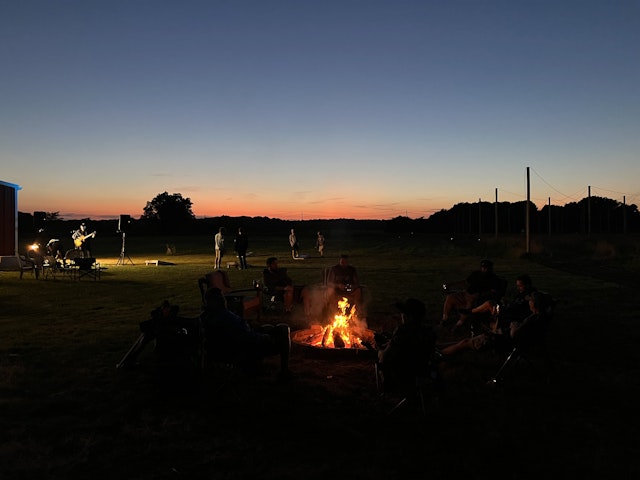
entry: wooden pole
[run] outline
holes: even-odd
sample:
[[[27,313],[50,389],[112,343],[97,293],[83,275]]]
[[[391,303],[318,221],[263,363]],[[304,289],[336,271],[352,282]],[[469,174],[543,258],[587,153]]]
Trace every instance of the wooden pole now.
[[[526,204],[525,219],[526,223],[525,227],[526,233],[526,247],[525,249],[526,253],[530,253],[530,209],[529,205],[530,201],[530,174],[529,167],[526,167]]]
[[[498,238],[498,190],[496,187],[495,192],[495,206],[494,210],[495,214],[495,238]]]

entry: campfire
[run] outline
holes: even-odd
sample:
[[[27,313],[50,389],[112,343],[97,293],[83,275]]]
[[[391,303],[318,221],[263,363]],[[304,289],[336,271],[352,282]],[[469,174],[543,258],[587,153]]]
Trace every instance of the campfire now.
[[[305,330],[294,332],[293,337],[293,341],[298,344],[319,349],[343,349],[366,350],[374,349],[374,332],[368,329],[365,321],[358,318],[357,313],[357,309],[355,305],[351,306],[347,298],[343,298],[337,304],[338,310],[332,322],[325,326],[316,324]]]

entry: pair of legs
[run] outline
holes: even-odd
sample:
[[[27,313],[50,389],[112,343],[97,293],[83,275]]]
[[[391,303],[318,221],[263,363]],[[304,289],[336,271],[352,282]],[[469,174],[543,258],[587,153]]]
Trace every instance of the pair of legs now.
[[[451,313],[454,311],[460,312],[460,317],[454,328],[457,327],[462,326],[466,320],[467,316],[473,305],[473,304],[477,298],[477,294],[471,294],[465,291],[459,291],[457,292],[449,293],[445,298],[443,310],[442,323],[447,322]],[[466,312],[468,313],[461,313]]]
[[[283,287],[275,287],[278,289],[275,291],[270,291],[269,294],[274,296],[282,299],[284,306],[285,312],[291,312],[293,305],[294,301],[294,297],[295,287],[292,285],[288,285]]]
[[[215,249],[215,267],[213,267],[217,270],[221,268],[221,264],[223,255],[222,251],[219,249]]]
[[[240,269],[247,269],[246,252],[238,252],[238,256],[240,267]]]

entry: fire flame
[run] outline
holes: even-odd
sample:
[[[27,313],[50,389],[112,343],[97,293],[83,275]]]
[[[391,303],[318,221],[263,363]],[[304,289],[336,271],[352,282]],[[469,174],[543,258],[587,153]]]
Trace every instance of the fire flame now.
[[[334,322],[324,327],[321,345],[327,348],[352,348],[356,345],[360,345],[360,339],[354,335],[352,328],[352,324],[356,317],[356,306],[350,309],[348,299],[343,297],[338,303],[338,308],[339,312],[334,317]]]
[[[339,312],[335,315],[332,323],[326,326],[315,325],[311,328],[312,333],[304,338],[304,342],[311,346],[327,348],[348,348],[361,349],[366,347],[362,345],[361,335],[362,327],[357,316],[357,312],[355,304],[351,309],[347,298],[343,298],[337,302]]]

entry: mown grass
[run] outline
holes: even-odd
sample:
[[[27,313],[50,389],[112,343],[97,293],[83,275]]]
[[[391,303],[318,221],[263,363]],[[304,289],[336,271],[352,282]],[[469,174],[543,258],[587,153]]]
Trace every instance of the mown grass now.
[[[553,246],[542,238],[534,242],[535,252],[524,256],[523,239],[458,239],[391,236],[375,232],[356,232],[328,238],[327,256],[320,258],[302,242],[302,252],[312,255],[304,261],[292,261],[285,238],[251,238],[250,270],[228,270],[233,288],[245,288],[260,276],[267,256],[276,255],[298,285],[320,282],[323,268],[334,264],[339,253],[349,253],[366,286],[367,320],[371,329],[390,331],[399,321],[392,302],[412,296],[426,301],[431,320],[440,320],[442,301],[441,282],[464,278],[484,256],[494,259],[496,271],[511,281],[520,273],[529,272],[538,287],[552,293],[559,301],[557,318],[550,340],[558,372],[551,385],[527,382],[502,390],[487,391],[483,382],[501,360],[491,355],[468,355],[442,366],[447,382],[446,395],[425,419],[408,410],[388,418],[384,414],[389,405],[376,395],[371,362],[309,358],[303,351],[293,351],[292,368],[299,377],[289,385],[274,385],[270,378],[238,381],[235,392],[217,392],[215,378],[205,378],[193,385],[184,378],[168,381],[167,372],[156,364],[151,347],[142,355],[138,371],[120,371],[114,367],[139,334],[138,324],[163,300],[179,305],[183,315],[197,316],[200,306],[197,278],[213,268],[212,238],[127,238],[127,252],[134,264],[116,265],[121,246],[119,237],[94,240],[95,255],[105,269],[100,280],[45,280],[10,272],[0,272],[0,478],[322,478],[331,477],[408,478],[416,470],[435,478],[533,478],[539,476],[637,474],[638,424],[634,420],[638,392],[638,306],[634,286],[627,281],[637,273],[637,249],[609,247],[610,241],[583,241],[574,247],[566,238]],[[293,328],[305,328],[307,323],[299,311],[289,320]],[[143,264],[153,258],[174,264],[156,267]],[[166,255],[166,242],[176,245],[176,255]],[[450,339],[447,329],[438,329],[441,342]]]

